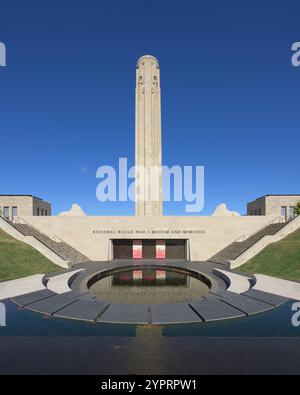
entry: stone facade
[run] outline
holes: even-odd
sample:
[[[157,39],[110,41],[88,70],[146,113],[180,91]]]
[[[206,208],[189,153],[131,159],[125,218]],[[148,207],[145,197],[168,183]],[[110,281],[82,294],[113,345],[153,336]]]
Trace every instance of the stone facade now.
[[[274,221],[280,222],[280,216],[286,220],[291,218],[294,212],[293,208],[300,200],[300,195],[267,195],[248,203],[247,216],[241,216],[236,212],[228,210],[225,204],[219,205],[212,216],[182,216],[164,217],[162,200],[162,160],[160,82],[160,70],[158,60],[148,54],[138,60],[136,70],[135,159],[137,169],[136,176],[136,215],[129,217],[86,216],[83,210],[77,205],[73,205],[70,211],[64,212],[57,216],[51,216],[51,204],[31,195],[0,195],[0,214],[7,219],[19,216],[33,226],[53,239],[57,236],[92,260],[107,261],[114,259],[114,251],[124,251],[129,247],[121,242],[131,240],[133,257],[135,252],[140,253],[140,246],[145,245],[145,250],[153,252],[153,241],[158,252],[163,254],[174,241],[173,251],[179,252],[173,259],[178,259],[183,244],[185,259],[193,261],[203,261],[208,259],[231,243],[241,238],[245,239]],[[10,226],[7,222],[2,220],[5,226]],[[146,174],[139,170],[144,169]]]
[[[11,220],[15,217],[20,216],[20,217],[27,216],[51,216],[51,204],[37,197],[30,195],[0,195],[0,215],[6,219]]]
[[[300,195],[294,194],[296,195],[266,195],[255,200],[247,204],[247,215],[251,216],[256,215],[271,215],[277,217],[281,217],[282,220],[287,220],[295,218],[294,208],[299,201],[300,203]]]
[[[137,166],[136,175],[136,216],[143,216],[162,215],[163,210],[162,203],[162,168],[161,123],[160,79],[160,71],[157,59],[149,55],[145,55],[138,60],[136,70],[136,89],[135,132],[135,165]]]
[[[144,216],[83,216],[79,217],[62,216],[36,217],[24,217],[30,224],[50,237],[57,236],[92,260],[107,261],[113,259],[112,241],[116,239],[156,239],[160,240],[167,239],[178,239],[187,241],[187,260],[196,261],[206,260],[242,235],[246,237],[254,233],[272,221],[275,217],[265,216],[180,216],[175,217],[163,216],[149,216],[146,221]]]

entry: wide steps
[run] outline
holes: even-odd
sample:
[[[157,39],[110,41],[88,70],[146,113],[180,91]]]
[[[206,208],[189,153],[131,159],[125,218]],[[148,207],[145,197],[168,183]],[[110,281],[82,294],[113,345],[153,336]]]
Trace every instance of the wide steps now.
[[[11,223],[12,226],[25,236],[30,236],[34,237],[47,247],[57,255],[64,260],[72,262],[73,264],[88,261],[88,258],[72,247],[68,244],[62,241],[60,242],[56,242],[46,235],[40,232],[36,229],[27,224],[19,223]]]
[[[288,223],[284,223],[276,223],[268,225],[264,228],[253,235],[249,237],[245,240],[240,242],[234,242],[230,244],[222,250],[210,258],[209,261],[218,263],[223,264],[228,264],[229,261],[237,259],[241,255],[260,240],[265,236],[270,235],[274,235]]]

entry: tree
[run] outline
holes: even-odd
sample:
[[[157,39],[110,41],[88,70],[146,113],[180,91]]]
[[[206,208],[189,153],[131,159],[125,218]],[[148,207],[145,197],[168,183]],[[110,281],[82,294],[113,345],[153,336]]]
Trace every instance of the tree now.
[[[295,213],[297,216],[300,215],[300,202],[298,202],[295,207]]]

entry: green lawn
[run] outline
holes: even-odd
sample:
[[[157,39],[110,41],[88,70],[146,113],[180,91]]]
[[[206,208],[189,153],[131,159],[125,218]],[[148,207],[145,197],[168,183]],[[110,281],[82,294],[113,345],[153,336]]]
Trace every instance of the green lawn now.
[[[40,253],[30,246],[17,240],[0,229],[0,281],[10,280],[35,274],[51,272],[63,270],[62,268],[54,264]]]
[[[300,281],[300,230],[295,231],[295,232],[278,242],[272,243],[245,264],[239,267],[238,270],[254,273],[264,274],[285,279]]]

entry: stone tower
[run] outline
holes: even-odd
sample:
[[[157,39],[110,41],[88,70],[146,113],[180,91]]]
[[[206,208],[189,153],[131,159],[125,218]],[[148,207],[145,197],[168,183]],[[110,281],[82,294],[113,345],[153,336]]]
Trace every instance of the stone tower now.
[[[136,91],[135,114],[135,154],[136,176],[136,198],[135,207],[136,215],[141,216],[147,216],[162,215],[162,157],[161,134],[161,111],[160,88],[160,72],[158,60],[154,57],[150,55],[144,55],[137,61],[136,72]]]

